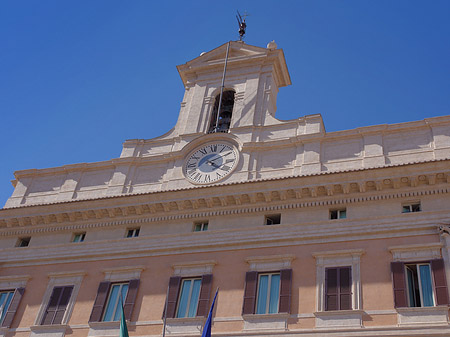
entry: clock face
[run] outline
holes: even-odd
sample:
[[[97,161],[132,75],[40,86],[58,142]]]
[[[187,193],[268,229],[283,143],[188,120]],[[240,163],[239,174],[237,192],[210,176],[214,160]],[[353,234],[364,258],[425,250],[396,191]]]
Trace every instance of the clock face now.
[[[232,172],[236,165],[238,160],[238,152],[234,147],[225,143],[221,143],[217,142],[204,145],[195,150],[186,160],[183,169],[185,176],[192,182],[198,184],[207,184],[219,181],[224,178]]]

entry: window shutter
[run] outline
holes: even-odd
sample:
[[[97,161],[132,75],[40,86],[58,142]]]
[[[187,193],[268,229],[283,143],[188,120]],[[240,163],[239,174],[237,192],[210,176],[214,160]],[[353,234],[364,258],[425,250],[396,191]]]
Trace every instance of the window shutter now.
[[[257,283],[258,273],[255,271],[246,272],[244,296],[243,303],[242,315],[254,314],[255,310],[255,306],[257,289]]]
[[[100,283],[98,289],[97,294],[91,314],[89,320],[89,322],[100,322],[102,318],[103,308],[104,308],[111,282],[107,281],[105,281]]]
[[[17,288],[14,293],[13,297],[5,315],[5,316],[1,325],[3,327],[10,327],[13,321],[16,312],[18,308],[23,295],[25,290],[25,288]]]
[[[393,285],[394,297],[394,305],[396,308],[401,307],[408,307],[407,300],[407,296],[405,276],[404,266],[404,262],[391,262],[391,268]]]
[[[435,288],[436,300],[436,305],[445,305],[449,304],[447,284],[446,279],[445,272],[444,259],[436,259],[431,261],[431,266],[433,274]]]
[[[279,309],[279,313],[290,313],[291,292],[292,274],[292,269],[285,269],[280,271],[280,288]]]
[[[125,319],[127,320],[131,320],[131,317],[135,302],[139,286],[140,280],[138,279],[133,279],[129,281],[129,285],[124,305],[124,309]]]
[[[67,287],[63,287],[62,293],[60,297],[59,303],[57,308],[53,322],[50,324],[61,324],[63,319],[73,290],[73,286],[65,286]]]
[[[325,282],[326,286],[325,293],[325,310],[327,311],[334,310],[338,310],[338,268],[327,268],[325,274]]]
[[[351,284],[352,286],[351,275],[351,267],[345,267],[343,268],[339,268],[339,310],[352,310],[352,289]]]
[[[54,287],[45,313],[43,318],[41,322],[41,325],[47,325],[52,324],[58,305],[61,295],[63,288],[64,287]]]
[[[167,318],[175,318],[176,313],[176,309],[178,297],[181,281],[181,277],[175,276],[176,277],[171,277],[169,281],[169,286],[167,302]]]
[[[200,316],[203,317],[207,315],[208,314],[209,306],[209,302],[211,290],[212,282],[212,274],[207,274],[202,276],[201,284],[201,288],[199,296],[197,311],[196,316]]]

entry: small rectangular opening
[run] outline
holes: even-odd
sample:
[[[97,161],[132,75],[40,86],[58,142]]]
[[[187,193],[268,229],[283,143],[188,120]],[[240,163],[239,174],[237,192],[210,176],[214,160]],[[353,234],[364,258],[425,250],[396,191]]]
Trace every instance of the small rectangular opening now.
[[[410,203],[404,204],[402,206],[402,213],[420,212],[421,210],[421,206],[420,202],[412,202],[414,203]]]
[[[272,214],[270,215],[266,215],[265,218],[265,225],[277,225],[281,223],[281,214]]]
[[[195,222],[194,224],[193,231],[196,232],[200,231],[204,231],[208,230],[208,221],[202,221],[200,222]]]
[[[25,247],[29,246],[29,245],[31,238],[32,237],[21,237],[23,238],[19,238],[16,244],[16,247]]]
[[[86,234],[86,232],[82,232],[78,233],[74,233],[73,235],[72,242],[76,243],[77,242],[83,242],[85,238]]]
[[[130,228],[126,230],[128,231],[127,232],[126,236],[127,238],[138,237],[140,232],[140,228]]]
[[[346,217],[346,210],[344,207],[343,209],[339,209],[331,210],[329,212],[329,218],[332,219],[345,219]]]

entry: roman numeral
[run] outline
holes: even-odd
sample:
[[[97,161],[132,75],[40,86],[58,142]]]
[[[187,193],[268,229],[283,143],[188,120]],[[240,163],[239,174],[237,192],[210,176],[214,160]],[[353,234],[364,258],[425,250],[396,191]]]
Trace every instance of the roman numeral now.
[[[189,176],[193,176],[196,172],[196,170],[194,169],[187,171],[187,173]]]
[[[223,146],[221,150],[218,152],[221,153],[226,147],[227,146]]]
[[[218,172],[216,172],[217,178],[217,179],[223,177],[223,175],[222,175]]]
[[[190,168],[195,168],[196,166],[196,164],[194,163],[188,163],[187,166],[188,170]]]
[[[201,158],[193,156],[192,155],[191,159],[198,160]]]
[[[217,148],[218,148],[216,144],[212,144],[214,145],[210,145],[210,148],[211,152],[217,152]]]
[[[200,181],[200,177],[203,175],[201,173],[197,173],[193,178],[193,180],[194,180],[198,182]]]
[[[210,182],[210,175],[205,175],[205,176],[204,182],[207,183],[205,182]]]
[[[225,165],[227,163],[234,162],[234,159],[228,159],[225,161]]]
[[[204,155],[206,155],[207,154],[207,150],[205,149],[201,149],[198,151]]]
[[[232,168],[226,165],[225,165],[220,168],[220,169],[224,171],[228,171]]]

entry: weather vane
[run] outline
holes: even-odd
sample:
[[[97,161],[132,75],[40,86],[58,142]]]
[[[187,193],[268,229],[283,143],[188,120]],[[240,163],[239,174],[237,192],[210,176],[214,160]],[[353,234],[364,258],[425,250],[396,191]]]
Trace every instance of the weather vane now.
[[[237,13],[236,17],[238,22],[239,28],[239,34],[240,36],[239,41],[242,41],[243,37],[245,35],[246,29],[246,25],[247,27],[245,20],[248,15],[245,11],[242,19],[242,17],[239,12],[238,10]]]

